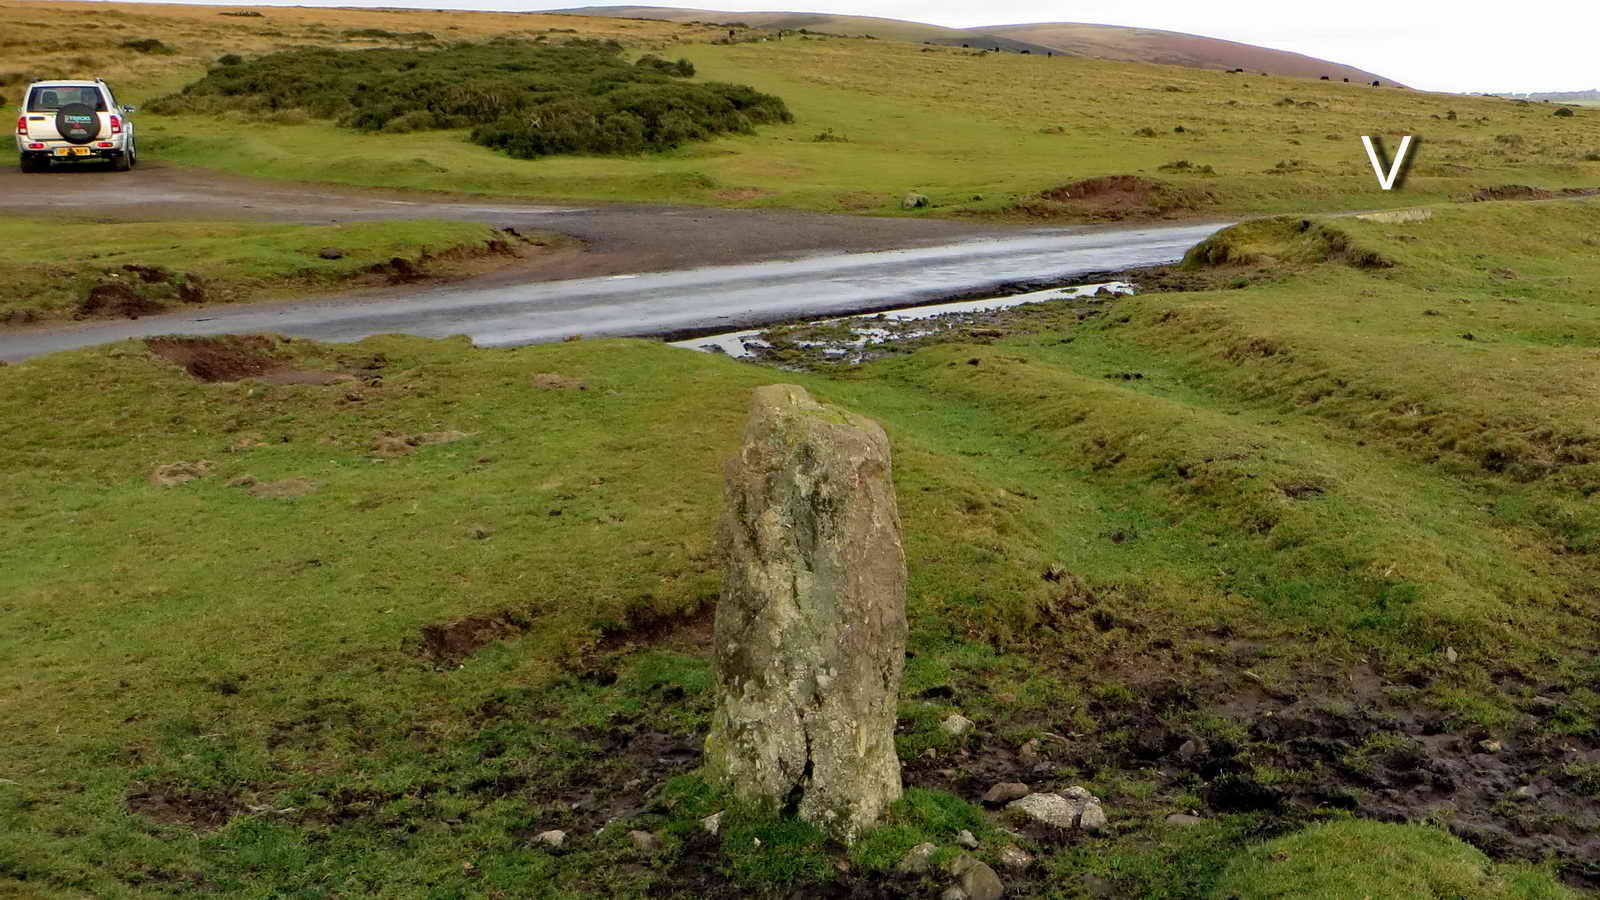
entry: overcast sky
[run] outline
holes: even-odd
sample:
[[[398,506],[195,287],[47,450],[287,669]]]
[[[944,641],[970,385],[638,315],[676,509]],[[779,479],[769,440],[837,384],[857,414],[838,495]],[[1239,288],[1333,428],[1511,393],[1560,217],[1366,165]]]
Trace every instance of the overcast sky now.
[[[1180,31],[1293,51],[1374,71],[1419,89],[1460,92],[1585,90],[1600,87],[1600,3],[1595,0],[1529,0],[1495,5],[1504,12],[1495,15],[1473,0],[1083,0],[1071,3],[1018,0],[805,0],[775,5],[710,1],[667,5],[732,11],[766,9],[826,12],[907,19],[956,27],[1062,21],[1135,26]],[[397,6],[528,11],[587,5],[584,0],[527,3],[508,0],[344,0],[302,5]]]

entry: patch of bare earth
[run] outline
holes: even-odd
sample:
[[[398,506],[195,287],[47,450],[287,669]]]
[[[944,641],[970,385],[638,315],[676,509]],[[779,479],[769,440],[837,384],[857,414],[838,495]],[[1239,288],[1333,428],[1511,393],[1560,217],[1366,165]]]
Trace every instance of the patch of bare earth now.
[[[587,384],[583,380],[554,373],[535,373],[531,379],[533,386],[541,389],[552,390],[587,390]]]
[[[444,668],[454,668],[479,649],[494,641],[514,638],[521,635],[531,625],[526,619],[507,611],[460,618],[445,623],[425,626],[421,629],[423,655],[437,666]]]
[[[1544,200],[1593,196],[1600,195],[1600,188],[1568,188],[1552,190],[1523,185],[1503,185],[1480,189],[1471,195],[1472,202],[1520,200]]]
[[[1094,221],[1118,221],[1128,219],[1173,218],[1194,213],[1215,200],[1206,192],[1178,187],[1164,182],[1131,175],[1114,175],[1085,179],[1040,192],[1013,205],[1007,211],[1035,218],[1069,218]]]
[[[355,376],[347,373],[296,369],[278,350],[279,339],[260,335],[197,337],[170,336],[147,339],[145,343],[153,356],[183,368],[191,377],[206,383],[229,382],[254,379],[267,383],[287,385],[326,385],[355,381]]]
[[[193,790],[176,785],[159,784],[139,787],[126,798],[126,805],[129,811],[156,824],[181,826],[197,831],[210,831],[225,825],[241,808],[235,798],[222,792]]]

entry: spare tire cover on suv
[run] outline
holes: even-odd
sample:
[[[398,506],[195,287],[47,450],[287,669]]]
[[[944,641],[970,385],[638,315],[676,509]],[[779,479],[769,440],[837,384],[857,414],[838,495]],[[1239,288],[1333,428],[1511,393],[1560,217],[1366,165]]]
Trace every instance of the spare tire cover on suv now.
[[[74,144],[85,144],[93,140],[98,136],[101,125],[99,117],[93,107],[83,103],[71,103],[59,108],[56,115],[56,129],[63,139]]]

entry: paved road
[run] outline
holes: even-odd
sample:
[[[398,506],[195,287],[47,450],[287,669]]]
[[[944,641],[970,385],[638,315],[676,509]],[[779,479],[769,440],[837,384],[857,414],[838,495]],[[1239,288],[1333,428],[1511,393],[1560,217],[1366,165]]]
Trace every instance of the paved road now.
[[[992,291],[1018,283],[1060,282],[1075,276],[1169,262],[1219,226],[1215,224],[1119,229],[999,229],[949,222],[825,216],[810,214],[639,207],[557,208],[333,191],[158,169],[159,179],[125,181],[79,173],[27,181],[19,192],[13,179],[0,179],[0,212],[82,209],[106,218],[194,217],[200,213],[292,221],[328,221],[331,208],[343,219],[429,216],[470,219],[577,234],[622,273],[514,284],[473,282],[329,299],[208,308],[131,320],[40,330],[0,331],[0,360],[14,361],[56,351],[149,335],[272,332],[331,341],[353,341],[372,334],[398,332],[434,337],[465,334],[479,345],[502,346],[557,340],[575,334],[594,336],[680,335],[726,331],[794,318],[896,307]],[[727,265],[708,264],[728,258],[765,261]],[[34,188],[34,183],[60,185],[54,191]]]

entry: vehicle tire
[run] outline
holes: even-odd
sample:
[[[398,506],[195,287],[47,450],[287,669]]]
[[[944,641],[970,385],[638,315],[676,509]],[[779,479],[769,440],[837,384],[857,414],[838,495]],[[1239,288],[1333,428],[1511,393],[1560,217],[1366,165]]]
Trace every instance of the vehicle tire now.
[[[128,151],[130,167],[138,165],[138,158],[136,148],[136,143],[130,139],[128,146]]]
[[[59,108],[56,115],[56,129],[63,139],[75,145],[82,145],[91,142],[99,135],[101,127],[99,116],[94,107],[81,103],[72,103]]]
[[[132,163],[130,154],[127,151],[113,158],[113,167],[115,171],[122,172],[130,171]]]
[[[44,158],[35,156],[31,154],[22,154],[19,161],[20,169],[22,173],[37,173],[45,171],[48,167],[48,160]]]

